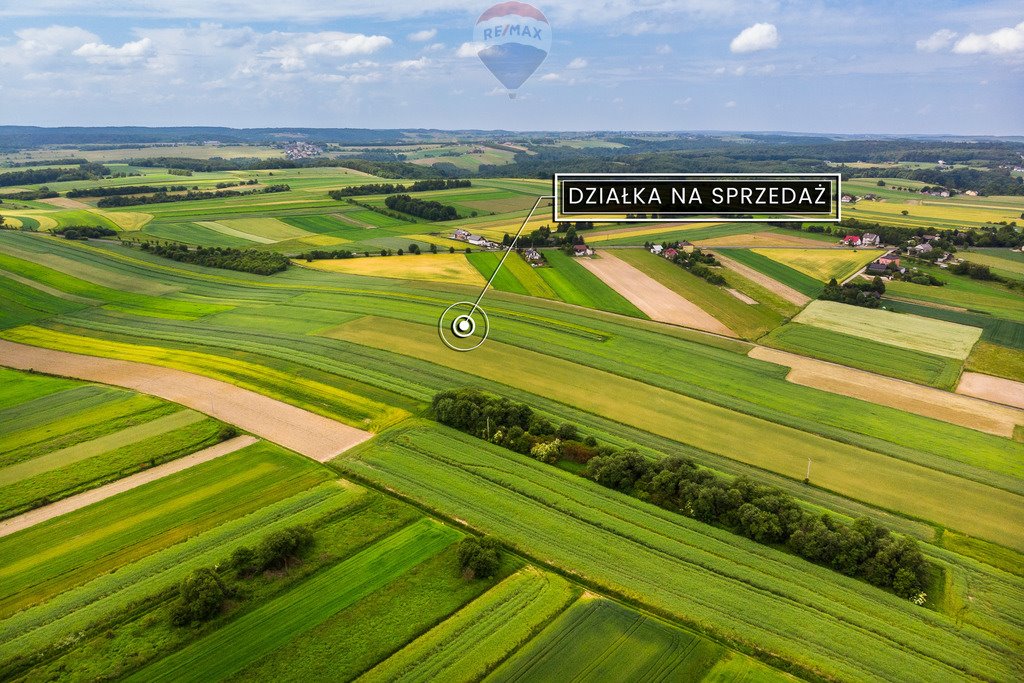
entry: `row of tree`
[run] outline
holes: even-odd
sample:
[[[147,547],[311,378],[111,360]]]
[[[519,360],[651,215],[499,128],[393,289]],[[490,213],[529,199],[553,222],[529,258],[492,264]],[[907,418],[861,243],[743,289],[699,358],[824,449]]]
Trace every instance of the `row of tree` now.
[[[378,183],[350,186],[331,191],[327,194],[332,198],[338,200],[346,197],[382,194],[392,194],[444,190],[471,187],[472,183],[468,180],[448,179],[430,179],[417,181],[409,185],[385,183]]]
[[[409,194],[390,195],[385,198],[385,206],[394,211],[422,218],[431,221],[444,221],[453,220],[459,217],[455,208],[436,201],[427,201],[411,197]]]
[[[171,194],[161,191],[151,195],[126,196],[120,195],[104,197],[97,202],[98,208],[120,207],[186,201],[192,201],[210,199],[274,193],[290,191],[290,186],[286,184],[276,184],[262,188],[242,191],[229,189],[212,191],[199,191],[191,190],[184,194]]]
[[[283,271],[289,267],[290,260],[282,254],[270,251],[245,250],[217,247],[198,247],[191,249],[183,244],[156,244],[145,242],[140,245],[143,250],[180,262],[210,267],[219,268],[262,275],[269,275]]]
[[[876,308],[880,306],[881,297],[886,290],[884,283],[879,276],[875,276],[872,281],[853,281],[840,285],[834,277],[829,282],[824,288],[818,298],[822,300],[839,302],[841,303],[869,308]]]
[[[117,231],[107,227],[101,226],[75,225],[71,225],[62,227],[52,230],[53,234],[61,235],[67,239],[74,240],[99,238],[117,236]]]
[[[81,164],[76,168],[47,168],[8,172],[0,174],[0,187],[28,185],[41,183],[60,182],[82,180],[94,180],[110,174],[110,169],[104,165],[86,162]]]
[[[728,478],[696,465],[691,459],[676,457],[654,460],[643,457],[634,449],[619,450],[599,443],[593,436],[582,436],[577,426],[569,423],[556,426],[525,404],[470,388],[438,392],[431,403],[434,416],[439,422],[551,464],[564,460],[587,463],[583,475],[598,483],[706,523],[713,524],[765,544],[784,545],[802,557],[845,574],[858,577],[921,603],[929,568],[914,539],[893,535],[888,529],[866,518],[848,524],[826,514],[809,512],[784,490],[754,482],[746,477]]]
[[[97,188],[80,188],[68,190],[65,195],[69,198],[86,197],[105,197],[110,196],[164,192],[182,192],[188,190],[186,185],[163,186],[139,185],[128,185],[126,186],[109,187]]]

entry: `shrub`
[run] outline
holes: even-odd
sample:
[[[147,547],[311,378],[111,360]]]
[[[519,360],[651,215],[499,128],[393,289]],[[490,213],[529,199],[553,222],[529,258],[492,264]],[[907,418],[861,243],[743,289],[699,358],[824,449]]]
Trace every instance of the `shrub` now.
[[[220,612],[230,592],[221,578],[213,569],[203,568],[190,573],[179,585],[179,598],[171,610],[171,623],[176,626],[185,626],[210,620]]]
[[[501,559],[501,548],[499,543],[491,537],[478,538],[474,537],[467,537],[460,542],[457,551],[458,562],[463,576],[467,579],[484,579],[493,577],[500,565]]]

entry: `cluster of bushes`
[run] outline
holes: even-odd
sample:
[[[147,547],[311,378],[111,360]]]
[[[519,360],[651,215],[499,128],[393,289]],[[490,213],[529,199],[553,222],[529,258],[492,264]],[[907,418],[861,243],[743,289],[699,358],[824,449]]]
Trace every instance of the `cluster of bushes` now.
[[[256,189],[242,191],[234,190],[198,191],[193,190],[181,195],[171,195],[162,191],[152,195],[132,196],[111,196],[100,199],[97,203],[98,208],[120,207],[184,201],[189,201],[272,193],[291,191],[288,184],[278,184]]]
[[[259,183],[258,179],[253,178],[247,181],[225,181],[216,183],[215,188],[221,189],[239,186],[244,185],[255,185]]]
[[[477,538],[473,537],[466,537],[460,543],[457,549],[457,557],[463,577],[467,579],[485,579],[493,577],[501,565],[501,546],[496,540],[490,537]]]
[[[73,181],[78,180],[94,180],[109,174],[111,170],[104,165],[86,162],[79,164],[77,169],[73,168],[48,168],[9,172],[0,174],[0,187],[27,185],[43,183]]]
[[[263,275],[269,275],[286,270],[291,263],[286,256],[275,252],[214,247],[199,247],[191,249],[182,244],[153,244],[145,241],[141,246],[142,249],[163,257],[186,263]]]
[[[194,172],[190,169],[180,168],[168,168],[167,173],[171,175],[184,176],[192,176]]]
[[[110,228],[99,226],[71,225],[52,230],[53,234],[61,235],[67,239],[77,240],[80,239],[89,239],[113,236],[118,235],[117,231]]]
[[[674,457],[658,461],[645,458],[633,449],[621,450],[599,444],[593,436],[582,436],[576,426],[568,423],[556,427],[525,404],[472,389],[459,389],[438,392],[431,403],[437,421],[553,465],[564,459],[586,464],[583,475],[606,487],[621,491],[666,509],[730,530],[764,544],[784,545],[803,558],[893,591],[922,604],[929,569],[914,539],[893,535],[888,529],[866,518],[847,524],[828,515],[808,512],[790,495],[778,488],[759,484],[743,476],[731,479],[697,466],[692,460]]]
[[[905,273],[894,272],[891,276],[892,279],[901,280],[924,286],[944,286],[945,282],[928,273],[924,273],[915,269],[909,270]]]
[[[901,597],[918,599],[927,583],[927,564],[915,540],[893,534],[886,528],[864,517],[849,524],[825,514],[814,514],[804,509],[789,494],[775,487],[758,484],[743,476],[728,480],[683,458],[669,458],[658,461],[648,460],[634,451],[623,451],[611,455],[595,457],[588,464],[584,475],[604,486],[628,493],[655,504],[704,522],[721,526],[761,543],[785,545],[802,557],[850,576],[858,576],[875,585],[891,589]]]
[[[73,189],[66,192],[67,198],[88,197],[101,197],[147,193],[172,192],[182,192],[188,189],[186,185],[165,186],[134,185],[130,186],[126,186],[99,188],[89,188]]]
[[[958,275],[966,275],[972,279],[993,281],[991,280],[1001,280],[1002,278],[992,272],[988,266],[972,263],[965,261],[950,265],[948,271]]]
[[[265,571],[288,569],[289,564],[301,558],[315,544],[312,532],[308,527],[296,526],[273,532],[262,540],[256,548],[240,547],[233,552],[227,566],[234,571],[235,579],[249,578]],[[237,586],[214,568],[201,568],[191,573],[179,584],[177,601],[171,607],[171,623],[176,626],[186,626],[207,621],[220,614],[226,601],[239,593]]]
[[[708,266],[721,266],[713,254],[702,252],[700,248],[695,248],[690,254],[680,249],[674,258],[673,262],[713,285],[722,286],[727,284],[725,277]],[[678,243],[673,246],[678,248]]]
[[[407,194],[390,195],[385,198],[385,206],[391,210],[422,218],[431,221],[442,221],[453,220],[459,217],[455,208],[436,201],[427,201],[414,198]]]
[[[26,190],[5,195],[6,199],[29,201],[33,200],[54,198],[59,196],[58,192],[50,190],[48,187],[44,186],[36,190]]]
[[[347,203],[359,206],[363,208],[385,216],[406,222],[410,222],[409,216],[381,207],[358,201],[350,197],[346,199]]]
[[[870,308],[879,308],[881,297],[885,290],[885,286],[880,277],[876,276],[871,282],[857,281],[850,282],[840,286],[836,279],[832,278],[822,291],[818,298],[822,300],[838,302],[846,304]]]
[[[334,251],[318,250],[313,250],[302,254],[298,257],[308,261],[330,259],[347,259],[355,257],[354,253],[348,250],[338,250]]]
[[[381,194],[390,194],[442,190],[471,187],[472,183],[468,180],[448,179],[430,179],[415,182],[410,185],[383,183],[367,184],[342,188],[328,193],[330,197],[336,200],[340,200],[346,197]]]
[[[577,425],[566,423],[556,426],[544,417],[537,414],[526,404],[492,396],[478,390],[465,388],[440,392],[433,398],[432,407],[436,419],[442,423],[517,452],[551,464],[563,459],[583,464],[601,453],[611,453],[612,449],[599,447],[594,437],[581,437]]]

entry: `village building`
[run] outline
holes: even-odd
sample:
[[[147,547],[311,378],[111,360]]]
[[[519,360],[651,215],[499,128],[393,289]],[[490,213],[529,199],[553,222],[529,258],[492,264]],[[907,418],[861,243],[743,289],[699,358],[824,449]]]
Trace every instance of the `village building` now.
[[[586,245],[584,244],[578,244],[573,246],[573,256],[591,256],[595,252]]]
[[[861,243],[861,237],[854,235],[848,235],[843,238],[842,242],[848,246],[859,246]]]
[[[656,244],[651,246],[650,252],[656,255],[661,255],[665,247]]]
[[[880,238],[877,234],[871,233],[865,233],[861,238],[861,245],[866,247],[871,246],[878,246],[881,242]]]

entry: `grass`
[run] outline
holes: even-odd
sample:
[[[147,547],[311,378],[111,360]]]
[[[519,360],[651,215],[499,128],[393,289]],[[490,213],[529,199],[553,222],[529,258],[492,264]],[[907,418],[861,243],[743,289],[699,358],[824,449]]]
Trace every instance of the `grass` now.
[[[82,383],[73,380],[33,374],[11,369],[0,367],[0,383],[5,389],[0,395],[0,411],[66,390],[82,386]],[[0,425],[5,418],[0,412]]]
[[[314,575],[291,591],[247,613],[220,629],[135,674],[128,680],[149,681],[203,681],[230,676],[400,576],[411,568],[435,555],[459,538],[459,532],[431,520],[422,519],[340,563]]]
[[[822,360],[828,361],[917,383],[952,390],[959,378],[961,364],[953,359],[832,331],[810,325],[791,323],[775,330],[759,341],[765,345]]]
[[[811,249],[775,248],[771,249],[754,249],[753,252],[790,267],[825,284],[834,278],[841,283],[867,264],[884,254],[885,250]]]
[[[615,251],[618,257],[636,267],[710,314],[744,339],[757,339],[783,322],[783,317],[770,307],[759,304],[747,304],[729,292],[726,287],[713,285],[691,273],[683,268],[645,250],[623,250]],[[730,287],[734,274],[726,272],[722,274]]]
[[[878,309],[871,309],[827,301],[814,301],[794,318],[795,322],[903,348],[960,360],[966,359],[972,348],[981,336],[981,329],[949,322],[909,315]]]
[[[1012,252],[1008,250],[988,250],[983,251],[957,252],[959,257],[972,263],[987,266],[995,273],[1004,277],[1020,280],[1024,275],[1024,258],[1013,258],[1014,255],[1019,257],[1020,253]]]
[[[557,614],[576,596],[576,590],[560,576],[540,572],[531,566],[508,578],[460,611],[365,674],[359,680],[369,683],[376,681],[474,681],[483,677]]]
[[[557,299],[558,297],[547,281],[540,276],[534,268],[529,265],[516,253],[511,253],[505,260],[500,271],[496,275],[492,284],[495,289],[548,299]],[[494,274],[503,254],[498,252],[472,252],[465,257],[486,281]]]
[[[580,600],[496,671],[491,680],[498,681],[547,680],[590,680],[698,681],[717,664],[724,652],[720,645],[634,611],[607,599],[588,596]]]
[[[988,314],[975,312],[954,310],[887,298],[882,302],[886,309],[955,323],[983,328],[981,340],[1019,350],[1024,349],[1024,323],[1016,322],[994,317]]]
[[[145,645],[148,657],[153,657],[146,641],[154,639],[152,613],[144,609],[139,618],[145,628],[141,634],[124,621],[139,613],[139,605],[152,605],[153,598],[163,596],[192,570],[221,564],[237,547],[256,545],[267,533],[302,523],[316,527],[325,520],[339,518],[356,525],[363,541],[411,520],[394,509],[404,507],[345,481],[331,480],[282,499],[266,499],[265,505],[250,513],[231,519],[178,543],[152,551],[140,559],[91,580],[0,621],[0,674],[7,678],[15,671],[33,669],[36,676],[46,676],[36,668],[60,669],[62,657],[70,659],[77,671],[93,671],[95,675],[110,675],[139,659],[124,657],[125,652],[136,653]],[[118,624],[117,636],[127,638],[127,644],[110,639],[102,628],[103,624]],[[177,637],[191,640],[194,634],[186,629]],[[78,648],[67,653],[70,644],[80,644]],[[94,638],[82,638],[95,633]]]
[[[392,408],[342,389],[249,363],[243,360],[233,360],[194,351],[99,340],[89,343],[88,348],[81,348],[81,337],[36,327],[26,326],[3,333],[8,340],[51,348],[70,349],[91,355],[155,364],[204,375],[286,400],[345,423],[363,428],[380,428],[401,419],[407,414],[404,410]]]
[[[975,347],[965,364],[965,370],[982,373],[1017,381],[1024,382],[1024,351],[1023,351],[981,341]]]
[[[887,295],[914,301],[957,307],[1019,323],[1024,323],[1024,306],[1021,306],[1021,293],[998,283],[987,281],[973,280],[966,276],[954,275],[945,270],[921,263],[914,263],[914,267],[943,281],[945,285],[940,287],[923,285],[902,281],[890,281],[887,285]]]
[[[555,293],[557,297],[566,302],[572,304],[644,319],[648,317],[631,303],[576,261],[574,257],[569,256],[558,250],[544,250],[544,256],[548,266],[537,269],[537,273]]]
[[[230,680],[273,680],[277,681],[350,680],[392,655],[395,651],[413,640],[497,583],[522,562],[506,555],[508,569],[503,569],[495,579],[466,581],[459,572],[456,548],[449,547],[436,556],[421,563],[380,589],[340,611],[314,628],[294,638],[268,656],[244,669]],[[338,648],[337,643],[345,643],[345,648]]]
[[[941,523],[1013,547],[1024,547],[1024,528],[1011,522],[1021,498],[1011,493],[875,452],[739,413],[603,371],[491,341],[474,351],[474,363],[468,364],[436,343],[434,329],[424,325],[398,324],[367,318],[343,326],[335,334],[351,341],[412,356],[541,395],[551,399],[713,453],[802,480],[808,457],[818,464],[814,484],[881,507]],[[981,467],[993,467],[1007,473],[1017,471],[1011,451],[1021,450],[1004,439],[958,429],[961,439],[949,457]],[[958,506],[948,506],[948,492],[953,487],[961,492]],[[977,450],[966,448],[967,441],[982,441]],[[930,421],[932,431],[945,429],[940,423]],[[862,476],[865,470],[875,473],[871,478]],[[698,430],[686,425],[702,425]]]
[[[3,301],[3,306],[0,310],[0,328],[12,327],[60,314],[82,309],[86,304],[67,300],[10,278],[0,275],[0,297]]]
[[[320,260],[311,262],[298,262],[301,266],[328,272],[408,280],[418,280],[432,282],[443,282],[482,286],[487,280],[467,260],[465,254],[408,254],[400,256]]]
[[[396,429],[334,461],[347,469],[501,539],[522,551],[601,589],[648,606],[657,612],[755,651],[771,653],[819,676],[859,680],[891,678],[929,680],[970,677],[1013,678],[1021,625],[1002,624],[1016,635],[999,638],[970,626],[961,629],[950,619],[833,571],[607,489],[574,475],[442,427]],[[1020,592],[1020,586],[1008,590],[1007,596]]]
[[[32,605],[189,537],[327,480],[330,472],[314,463],[263,442],[18,532],[0,539],[0,617],[10,616],[19,609]]]
[[[754,251],[746,249],[730,249],[727,256],[809,297],[816,298],[821,292],[824,286],[822,282],[806,274]]]

